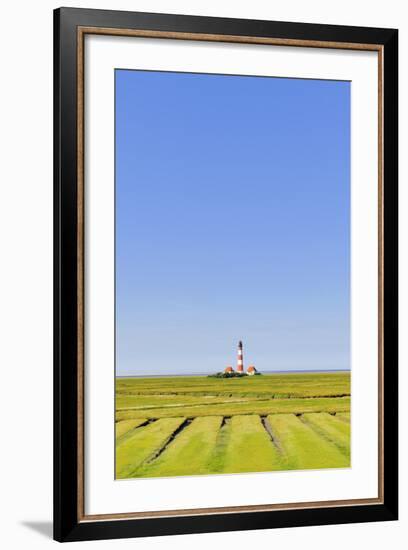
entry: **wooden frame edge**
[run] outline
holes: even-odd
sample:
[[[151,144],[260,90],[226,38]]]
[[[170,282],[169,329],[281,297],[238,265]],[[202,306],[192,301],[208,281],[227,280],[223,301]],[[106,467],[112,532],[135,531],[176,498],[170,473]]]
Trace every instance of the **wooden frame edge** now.
[[[78,327],[77,374],[78,378],[77,393],[78,404],[77,423],[78,438],[77,445],[78,474],[77,487],[77,498],[78,522],[85,514],[85,505],[84,494],[85,490],[84,469],[84,400],[85,396],[84,365],[84,354],[85,336],[84,331],[85,315],[84,311],[85,301],[85,284],[84,280],[85,260],[85,209],[84,156],[84,73],[84,35],[78,32],[77,51],[77,190],[77,248],[78,252],[77,267],[77,291],[78,295],[77,312]]]
[[[382,45],[378,44],[365,44],[361,43],[314,40],[275,38],[220,34],[199,33],[175,31],[165,31],[134,29],[122,29],[106,27],[78,26],[78,36],[88,34],[135,37],[146,38],[168,39],[216,42],[284,46],[339,49],[355,50],[378,51],[382,50]]]
[[[380,498],[368,498],[366,499],[357,499],[346,501],[342,500],[332,501],[323,501],[291,503],[287,504],[253,505],[208,508],[180,509],[161,511],[105,514],[83,515],[79,521],[83,523],[98,521],[113,520],[142,519],[181,517],[207,516],[216,515],[225,515],[235,513],[244,513],[279,511],[330,508],[357,506],[376,505],[384,503]]]
[[[384,454],[384,148],[383,144],[384,136],[384,98],[383,94],[384,76],[384,48],[382,45],[378,52],[378,486],[379,496],[382,504],[384,501],[384,462],[383,458]]]

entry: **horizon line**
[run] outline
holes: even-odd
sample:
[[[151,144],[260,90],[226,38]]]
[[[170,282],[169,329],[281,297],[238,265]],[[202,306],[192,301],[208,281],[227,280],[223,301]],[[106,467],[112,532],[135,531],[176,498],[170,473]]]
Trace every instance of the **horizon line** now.
[[[172,377],[176,377],[203,376],[207,376],[213,374],[218,374],[213,372],[207,371],[209,372],[191,373],[180,373],[158,374],[135,374],[119,375],[115,374],[115,378],[149,378]],[[271,370],[257,371],[260,373],[270,374],[274,374],[307,373],[317,373],[319,372],[324,373],[347,372],[351,372],[351,368],[337,368],[335,369],[304,369],[282,370]]]

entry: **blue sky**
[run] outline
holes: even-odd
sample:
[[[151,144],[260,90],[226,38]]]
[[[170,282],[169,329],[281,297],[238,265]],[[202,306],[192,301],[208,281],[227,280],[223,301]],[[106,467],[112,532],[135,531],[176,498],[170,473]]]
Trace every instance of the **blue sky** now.
[[[350,331],[350,82],[116,70],[116,375],[131,375],[217,372],[230,364],[235,367],[237,341],[243,339],[245,365],[254,364],[260,370],[349,369]]]

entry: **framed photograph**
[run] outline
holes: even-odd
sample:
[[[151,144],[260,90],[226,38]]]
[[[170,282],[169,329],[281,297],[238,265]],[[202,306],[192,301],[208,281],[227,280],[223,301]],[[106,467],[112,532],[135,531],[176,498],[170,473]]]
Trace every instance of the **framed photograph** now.
[[[55,11],[54,75],[55,151],[55,402],[54,519],[56,540],[65,541],[390,520],[397,519],[397,30],[63,8]]]

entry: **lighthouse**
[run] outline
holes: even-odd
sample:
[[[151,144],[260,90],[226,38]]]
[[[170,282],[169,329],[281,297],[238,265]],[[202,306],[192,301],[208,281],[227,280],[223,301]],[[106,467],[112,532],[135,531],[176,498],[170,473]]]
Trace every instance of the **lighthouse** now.
[[[243,361],[243,348],[242,341],[239,341],[238,346],[237,365],[237,369],[235,370],[239,373],[243,373],[244,372]]]
[[[243,345],[242,341],[238,341],[237,360],[237,366],[235,372],[232,366],[228,366],[222,371],[212,375],[208,375],[218,378],[232,378],[237,377],[258,375],[261,374],[255,367],[256,366],[250,364],[246,372],[244,371],[243,354]]]

